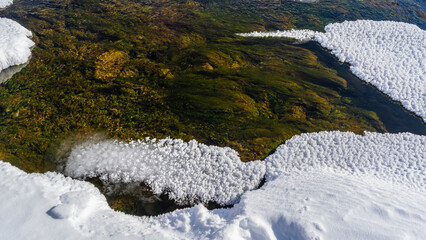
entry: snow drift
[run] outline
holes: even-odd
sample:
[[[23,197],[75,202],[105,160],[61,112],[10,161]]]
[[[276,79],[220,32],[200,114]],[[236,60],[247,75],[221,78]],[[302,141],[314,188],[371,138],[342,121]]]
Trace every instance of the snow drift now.
[[[358,77],[363,80],[370,83],[389,96],[393,99],[402,103],[405,108],[419,115],[425,121],[426,115],[426,32],[415,25],[400,22],[386,21],[356,20],[358,21],[346,21],[342,23],[338,23],[330,24],[325,27],[325,33],[315,32],[308,30],[299,30],[281,31],[269,33],[261,33],[257,32],[241,34],[242,36],[261,37],[280,37],[295,38],[301,40],[312,38],[323,46],[331,51],[340,61],[349,63],[351,71]]]

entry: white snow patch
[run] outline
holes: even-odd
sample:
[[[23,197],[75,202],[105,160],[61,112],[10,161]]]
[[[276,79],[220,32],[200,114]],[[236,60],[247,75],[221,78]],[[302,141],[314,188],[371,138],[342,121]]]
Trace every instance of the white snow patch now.
[[[405,108],[417,114],[426,121],[426,32],[415,25],[400,22],[386,21],[356,20],[358,21],[346,21],[342,23],[329,24],[325,28],[326,33],[314,32],[307,30],[298,30],[282,31],[270,33],[257,33],[239,34],[243,36],[266,37],[290,37],[303,40],[310,36],[314,35],[314,39],[324,47],[331,50],[334,55],[338,57],[340,61],[349,63],[351,71],[358,77],[363,80],[370,83],[395,100],[400,101]]]
[[[260,37],[264,38],[269,37],[277,38],[280,37],[291,38],[296,39],[300,41],[307,41],[312,40],[314,39],[317,32],[310,30],[298,30],[293,29],[289,30],[272,32],[259,32],[257,31],[249,33],[238,33],[237,35],[245,37]]]
[[[16,22],[9,19],[4,18],[0,18],[0,72],[12,66],[19,65],[26,63],[31,55],[31,49],[35,44],[29,39],[32,35],[32,33],[20,25]],[[0,9],[8,6],[13,3],[13,0],[0,0]],[[1,78],[5,78],[5,76],[0,76]],[[10,71],[9,74],[14,72]]]
[[[425,191],[419,192],[406,187],[380,180],[368,176],[360,177],[345,173],[318,169],[313,170],[290,172],[280,176],[266,184],[262,189],[244,194],[241,201],[235,208],[241,207],[244,214],[237,216],[224,230],[224,235],[229,239],[359,239],[424,239],[426,235],[426,209],[424,205],[426,198]]]
[[[233,204],[241,194],[258,186],[265,174],[265,165],[259,161],[245,163],[241,162],[237,152],[231,149],[201,144],[194,140],[187,142],[168,138],[161,140],[132,141],[128,143],[111,140],[103,141],[96,143],[86,143],[74,148],[67,161],[65,172],[68,176],[77,178],[88,177],[99,177],[103,180],[114,183],[121,182],[144,182],[152,188],[154,193],[168,192],[169,197],[181,204],[214,201],[220,204]]]
[[[268,165],[268,181],[262,188],[244,193],[240,202],[232,208],[209,211],[201,205],[150,218],[132,216],[113,211],[107,205],[105,199],[92,184],[68,178],[56,173],[36,174],[27,174],[7,163],[0,162],[0,230],[3,239],[221,239],[426,239],[426,179],[423,174],[426,170],[426,137],[407,133],[395,134],[368,133],[364,136],[338,132],[322,132],[292,137],[263,163]]]
[[[279,146],[274,154],[270,155],[265,161],[267,166],[267,180],[273,179],[281,175],[295,171],[309,171],[313,169],[327,169],[334,172],[340,172],[361,177],[366,175],[370,175],[390,183],[397,183],[415,189],[424,191],[426,184],[426,137],[407,133],[389,134],[381,134],[365,132],[365,136],[358,135],[348,132],[344,133],[337,131],[332,132],[326,132],[303,134],[293,137],[284,144]]]
[[[28,38],[32,36],[32,33],[20,25],[16,22],[9,19],[4,18],[0,18],[0,71],[7,68],[11,66],[18,65],[26,63],[31,55],[31,48],[35,43]]]
[[[13,2],[13,0],[0,0],[0,9],[3,8],[4,8],[12,4]]]

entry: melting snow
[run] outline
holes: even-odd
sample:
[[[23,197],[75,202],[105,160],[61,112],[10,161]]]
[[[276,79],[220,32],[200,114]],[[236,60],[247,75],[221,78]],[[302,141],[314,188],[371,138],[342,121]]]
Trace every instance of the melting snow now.
[[[242,34],[242,36],[263,37],[287,37],[305,40],[312,37],[324,47],[331,50],[334,55],[338,57],[340,61],[349,63],[351,71],[361,79],[372,84],[395,100],[400,101],[405,108],[416,113],[426,121],[426,32],[415,25],[399,22],[383,21],[359,20],[357,21],[346,21],[342,23],[338,23],[330,24],[325,27],[325,33],[315,32],[307,30],[299,30],[281,31],[270,33],[261,33],[257,32]]]
[[[27,174],[7,163],[0,162],[0,231],[4,239],[422,239],[426,238],[426,180],[424,176],[426,169],[426,137],[407,133],[395,134],[368,133],[364,136],[338,132],[323,132],[296,136],[284,144],[262,164],[267,165],[268,181],[262,188],[244,193],[239,203],[232,208],[209,211],[201,205],[150,218],[131,216],[111,210],[103,197],[95,187],[89,183],[68,178],[56,173],[36,174]],[[110,141],[105,150],[116,149]],[[157,142],[151,142],[152,149],[158,149]],[[197,175],[192,175],[188,181],[197,181]],[[226,184],[220,176],[216,184]],[[177,146],[189,147],[180,142]],[[133,153],[132,148],[124,148]],[[215,161],[211,158],[205,161]]]

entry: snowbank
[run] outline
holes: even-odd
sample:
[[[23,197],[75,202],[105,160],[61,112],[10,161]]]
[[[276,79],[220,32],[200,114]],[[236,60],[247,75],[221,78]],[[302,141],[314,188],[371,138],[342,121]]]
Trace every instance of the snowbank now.
[[[351,71],[361,79],[372,84],[395,100],[400,101],[405,108],[417,114],[426,121],[426,32],[415,25],[400,22],[384,21],[359,20],[357,21],[346,21],[342,23],[338,23],[330,24],[325,27],[325,33],[315,32],[304,30],[299,30],[283,31],[271,33],[257,33],[239,34],[244,36],[265,37],[290,37],[303,40],[310,36],[314,35],[314,39],[324,47],[331,50],[334,55],[338,57],[340,61],[349,63]]]
[[[170,198],[181,204],[214,201],[220,204],[230,204],[235,202],[241,194],[258,186],[265,174],[265,165],[259,161],[245,163],[241,162],[237,152],[231,149],[201,144],[194,140],[187,143],[181,140],[177,140],[169,139],[157,140],[134,141],[128,143],[110,140],[96,143],[89,142],[74,148],[67,162],[65,173],[69,176],[76,178],[91,177],[99,176],[103,180],[115,183],[120,182],[144,182],[150,186],[155,193],[168,192]]]
[[[93,185],[85,182],[71,179],[55,173],[37,174],[27,174],[7,163],[0,162],[0,231],[4,239],[426,239],[426,180],[424,176],[426,169],[426,137],[407,133],[395,134],[368,133],[364,136],[338,132],[322,132],[295,136],[283,145],[262,164],[267,164],[268,180],[262,188],[244,193],[239,203],[232,208],[209,211],[201,205],[150,218],[132,216],[112,211],[107,205],[105,199]]]

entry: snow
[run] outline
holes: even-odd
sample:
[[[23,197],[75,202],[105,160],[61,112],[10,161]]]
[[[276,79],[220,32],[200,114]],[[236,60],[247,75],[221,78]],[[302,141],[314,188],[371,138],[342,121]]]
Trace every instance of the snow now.
[[[28,174],[6,163],[0,161],[0,228],[2,239],[426,239],[426,179],[424,175],[426,168],[426,137],[408,133],[392,134],[367,133],[363,136],[339,132],[321,132],[296,136],[279,147],[276,152],[264,161],[268,176],[266,184],[262,188],[244,193],[239,203],[228,209],[207,210],[204,206],[199,205],[154,217],[136,217],[113,211],[107,205],[105,198],[92,184],[78,180],[74,180],[57,173]],[[155,150],[157,142],[150,142]],[[193,175],[189,182],[198,177]],[[135,149],[127,148],[130,152]]]
[[[0,72],[12,66],[19,65],[26,63],[29,59],[31,55],[31,49],[34,45],[34,42],[29,39],[33,34],[28,30],[23,27],[16,22],[9,19],[4,18],[0,18]],[[0,9],[12,4],[13,0],[0,0]]]
[[[0,0],[0,9],[3,8],[4,8],[12,4],[13,2],[13,0]]]
[[[426,137],[406,133],[392,134],[381,134],[366,132],[364,136],[357,135],[352,133],[342,133],[337,131],[335,132],[326,132],[303,134],[296,136],[277,148],[276,152],[265,160],[267,165],[267,180],[272,179],[286,173],[296,171],[306,171],[312,169],[329,169],[336,172],[341,172],[360,177],[369,174],[388,182],[402,185],[419,190],[425,190],[426,150]]]
[[[359,78],[375,86],[393,99],[400,102],[407,109],[415,113],[426,121],[426,32],[415,25],[400,22],[386,21],[357,20],[330,24],[325,27],[325,33],[318,32],[314,32],[307,30],[298,30],[282,31],[270,33],[261,33],[257,32],[242,34],[242,36],[265,37],[289,37],[301,40],[305,40],[312,37],[324,47],[330,50],[340,61],[349,63],[351,71]]]
[[[261,190],[249,192],[244,195],[240,204],[244,213],[238,217],[224,230],[225,234],[230,239],[424,239],[426,226],[425,192],[417,192],[403,186],[388,183],[369,176],[360,177],[340,172],[316,169],[302,172],[293,172],[281,176],[270,182]]]
[[[238,33],[237,35],[244,37],[260,37],[264,38],[268,37],[281,38],[281,37],[290,38],[296,39],[302,41],[306,41],[313,40],[318,32],[310,30],[298,30],[293,29],[284,31],[268,32],[259,32],[257,31],[249,33]]]
[[[180,204],[187,204],[199,201],[203,202],[214,201],[221,204],[230,204],[235,202],[242,193],[257,187],[265,174],[265,165],[259,161],[245,163],[241,162],[237,152],[231,149],[201,144],[194,140],[187,143],[181,140],[167,138],[162,140],[148,139],[144,141],[121,142],[112,140],[85,143],[73,149],[67,162],[65,173],[69,176],[76,178],[99,176],[102,180],[114,183],[121,182],[144,182],[150,186],[155,193],[168,192],[170,198],[175,200]]]

